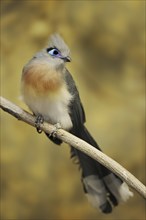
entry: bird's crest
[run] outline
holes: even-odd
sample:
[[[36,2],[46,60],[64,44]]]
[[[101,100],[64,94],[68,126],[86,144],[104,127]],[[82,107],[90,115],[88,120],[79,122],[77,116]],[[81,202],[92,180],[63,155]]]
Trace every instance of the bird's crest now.
[[[70,54],[70,51],[68,47],[64,41],[59,34],[55,34],[51,35],[49,39],[48,48],[56,48],[60,51],[62,55],[67,56],[71,55]]]

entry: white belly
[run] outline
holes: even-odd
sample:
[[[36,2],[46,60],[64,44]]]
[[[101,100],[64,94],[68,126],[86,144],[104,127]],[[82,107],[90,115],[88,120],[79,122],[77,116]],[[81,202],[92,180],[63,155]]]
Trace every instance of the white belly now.
[[[37,115],[39,114],[43,116],[44,120],[52,124],[60,123],[61,127],[66,130],[68,130],[72,127],[72,123],[69,114],[69,104],[72,98],[72,97],[66,89],[67,88],[64,88],[61,90],[56,94],[50,94],[47,96],[32,96],[29,94],[28,94],[24,96],[23,94],[23,98],[25,102],[36,116]]]

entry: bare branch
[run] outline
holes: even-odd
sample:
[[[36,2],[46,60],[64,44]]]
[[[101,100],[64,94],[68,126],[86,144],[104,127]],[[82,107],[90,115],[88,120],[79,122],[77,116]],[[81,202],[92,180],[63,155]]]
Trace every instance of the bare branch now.
[[[58,129],[56,133],[56,136],[63,141],[68,144],[83,152],[97,161],[109,169],[118,176],[130,186],[134,189],[142,196],[146,199],[146,188],[139,180],[123,167],[118,163],[100,151],[95,148],[84,141],[74,136],[68,132],[63,130],[64,129]],[[35,127],[35,117],[29,113],[25,111],[11,102],[2,97],[0,97],[0,107],[5,111],[12,115],[18,119],[23,121]],[[44,122],[40,127],[43,131],[49,133],[49,134],[56,129],[53,125]]]

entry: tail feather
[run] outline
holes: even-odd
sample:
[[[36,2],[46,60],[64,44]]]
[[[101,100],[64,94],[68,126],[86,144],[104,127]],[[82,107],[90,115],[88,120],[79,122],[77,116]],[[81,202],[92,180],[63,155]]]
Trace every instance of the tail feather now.
[[[107,191],[102,180],[96,175],[91,175],[84,178],[83,179],[83,183],[86,191],[86,195],[89,201],[95,208],[99,208],[102,212],[107,213],[113,212],[112,211],[112,206],[108,199],[107,195]]]
[[[110,174],[109,175],[104,177],[103,180],[108,188],[119,202],[125,202],[129,199],[128,198],[133,196],[133,194],[129,189],[128,185],[124,182],[120,182],[122,181],[118,178],[112,173]]]
[[[112,212],[113,207],[118,205],[118,203],[122,201],[126,201],[129,197],[133,196],[133,193],[129,190],[128,185],[124,182],[117,176],[114,174],[108,169],[99,163],[82,152],[77,150],[72,147],[71,148],[71,157],[74,158],[78,158],[78,160],[80,167],[82,171],[82,179],[84,190],[89,201],[94,207],[98,208],[104,213],[108,213]],[[100,150],[99,146],[97,144],[88,131],[85,127],[82,127],[84,128],[79,130],[81,131],[75,132],[78,137],[84,140],[96,148]]]

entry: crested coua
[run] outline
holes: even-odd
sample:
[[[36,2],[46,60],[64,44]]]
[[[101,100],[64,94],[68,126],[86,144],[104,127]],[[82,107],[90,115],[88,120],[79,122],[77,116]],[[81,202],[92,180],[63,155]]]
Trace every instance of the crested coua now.
[[[43,120],[52,124],[58,124],[64,129],[87,142],[96,148],[100,150],[99,146],[90,134],[85,126],[85,114],[75,82],[66,67],[66,63],[71,61],[69,48],[58,34],[53,34],[50,38],[47,48],[35,54],[33,58],[24,66],[22,75],[21,86],[23,100],[29,107],[36,117],[36,126],[39,131],[39,122]],[[110,213],[114,207],[118,205],[121,201],[126,201],[129,197],[133,195],[125,182],[124,182],[117,176],[105,167],[82,152],[76,149],[71,146],[71,157],[77,157],[82,171],[82,182],[84,191],[87,197],[94,207],[99,208],[104,213]],[[55,143],[60,144],[63,142],[53,135],[45,134]]]

